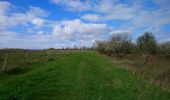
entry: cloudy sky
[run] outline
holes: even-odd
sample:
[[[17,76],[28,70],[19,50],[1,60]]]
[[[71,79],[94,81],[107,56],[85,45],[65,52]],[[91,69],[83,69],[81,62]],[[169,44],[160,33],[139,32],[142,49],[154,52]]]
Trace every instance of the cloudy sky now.
[[[153,32],[159,42],[170,41],[170,0],[0,0],[0,48],[20,48],[39,49],[53,47],[57,48],[79,46],[90,46],[97,40],[101,40],[106,39],[112,34],[123,32],[128,32],[133,42],[139,36],[146,32]]]

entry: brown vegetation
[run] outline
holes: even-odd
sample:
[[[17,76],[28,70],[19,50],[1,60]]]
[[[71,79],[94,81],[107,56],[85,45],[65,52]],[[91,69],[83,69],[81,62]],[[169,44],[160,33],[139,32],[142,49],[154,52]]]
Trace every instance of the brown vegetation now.
[[[113,59],[113,63],[116,64],[116,63],[124,65],[129,66],[128,69],[132,69],[133,70],[135,74],[139,74],[150,80],[154,83],[158,84],[167,88],[170,88],[170,46],[170,42],[162,43],[157,43],[157,42],[153,34],[151,33],[146,32],[143,36],[140,36],[137,40],[137,44],[131,42],[127,35],[125,34],[120,34],[124,36],[120,36],[116,34],[118,36],[113,35],[114,38],[108,39],[110,40],[104,41],[96,42],[96,49],[102,54],[106,54],[112,57]],[[117,42],[113,42],[110,46],[110,41],[115,41]],[[125,40],[127,44],[123,45],[123,44]],[[116,48],[118,52],[114,51]],[[112,51],[113,51],[115,52],[109,52]],[[110,48],[109,50],[107,49]],[[121,56],[119,55],[122,54]]]

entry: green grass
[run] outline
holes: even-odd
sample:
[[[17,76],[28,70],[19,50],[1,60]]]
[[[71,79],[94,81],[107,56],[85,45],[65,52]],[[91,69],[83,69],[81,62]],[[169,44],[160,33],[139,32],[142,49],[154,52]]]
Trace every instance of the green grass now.
[[[26,61],[26,57],[25,53],[14,53],[9,51],[7,57],[7,61],[5,69],[6,71],[19,67],[27,65]],[[31,53],[30,51],[28,54],[28,59],[27,59],[29,63],[33,63],[41,61],[43,61],[47,60],[47,53],[45,52],[41,53],[37,52],[34,53],[34,52]],[[0,53],[0,73],[2,73],[2,68],[4,64],[5,56],[7,54],[3,53]]]
[[[132,72],[122,68],[117,65],[113,65],[112,60],[109,58],[104,56],[100,56],[93,52],[79,52],[57,53],[54,60],[48,61],[38,62],[26,65],[18,69],[12,70],[10,72],[4,73],[0,75],[0,100],[170,100],[170,92],[163,90],[158,86],[149,83],[139,76],[135,76]]]

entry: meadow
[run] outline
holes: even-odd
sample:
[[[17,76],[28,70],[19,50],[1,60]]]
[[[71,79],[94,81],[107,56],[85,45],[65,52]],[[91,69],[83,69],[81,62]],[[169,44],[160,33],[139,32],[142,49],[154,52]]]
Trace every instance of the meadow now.
[[[109,56],[102,55],[97,52],[93,50],[77,50],[63,51],[62,50],[53,52],[50,59],[47,59],[47,52],[36,53],[36,52],[28,54],[28,60],[29,61],[25,62],[25,53],[19,55],[15,53],[13,54],[9,54],[6,67],[7,67],[6,71],[0,74],[0,100],[28,100],[32,99],[37,100],[98,100],[169,100],[170,96],[170,91],[167,89],[162,88],[162,87],[147,80],[143,75],[135,74],[134,71],[128,68],[129,65],[124,64],[124,60],[121,58],[107,57]],[[4,56],[0,56],[1,58],[1,62],[3,62]]]

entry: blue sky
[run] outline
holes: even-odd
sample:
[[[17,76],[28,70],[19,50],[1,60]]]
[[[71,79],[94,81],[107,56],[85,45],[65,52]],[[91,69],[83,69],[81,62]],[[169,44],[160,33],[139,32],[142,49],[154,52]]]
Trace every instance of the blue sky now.
[[[57,48],[70,47],[74,47],[75,45],[79,47],[84,46],[92,46],[96,40],[104,40],[113,34],[124,32],[128,33],[132,39],[132,41],[136,41],[136,38],[141,35],[145,32],[153,32],[159,42],[170,41],[170,0],[0,0],[0,48],[17,48],[40,49],[52,47]]]

